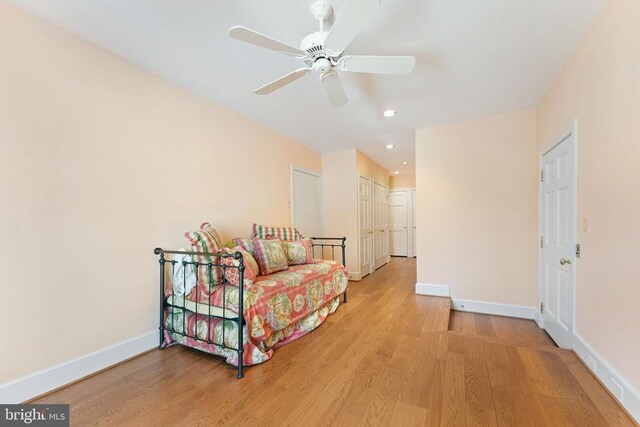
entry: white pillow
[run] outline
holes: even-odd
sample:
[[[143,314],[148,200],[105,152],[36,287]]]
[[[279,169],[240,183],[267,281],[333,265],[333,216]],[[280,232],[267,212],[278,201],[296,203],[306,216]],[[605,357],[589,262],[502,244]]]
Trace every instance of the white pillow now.
[[[192,259],[189,255],[179,254],[174,259],[176,262],[174,269],[173,280],[173,294],[176,296],[180,296],[189,295],[192,290],[196,287],[197,281],[194,269],[192,264],[183,265],[183,262],[191,263]],[[180,251],[186,251],[185,249],[181,248]]]

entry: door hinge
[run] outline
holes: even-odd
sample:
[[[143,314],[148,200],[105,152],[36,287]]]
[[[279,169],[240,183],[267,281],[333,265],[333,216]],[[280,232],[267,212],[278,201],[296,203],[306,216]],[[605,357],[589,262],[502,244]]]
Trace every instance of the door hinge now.
[[[575,254],[577,258],[580,258],[581,252],[581,248],[580,244],[576,244],[576,250]]]
[[[544,312],[544,305],[541,301],[540,306],[540,311],[542,315]]]
[[[540,178],[541,182],[544,182],[544,170],[541,170],[540,173]]]
[[[544,248],[544,239],[542,235],[540,238],[540,248]]]

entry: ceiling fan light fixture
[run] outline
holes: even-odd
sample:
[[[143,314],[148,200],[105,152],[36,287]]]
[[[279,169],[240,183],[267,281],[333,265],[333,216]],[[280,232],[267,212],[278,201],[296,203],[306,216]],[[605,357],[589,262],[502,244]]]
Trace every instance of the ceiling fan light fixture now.
[[[327,58],[321,57],[314,62],[313,69],[321,73],[325,73],[329,71],[332,67],[331,63]]]
[[[402,165],[408,165],[409,162],[408,161],[404,161],[403,160]]]
[[[395,171],[394,174],[394,175],[398,175],[401,173],[399,171]]]
[[[394,148],[394,145],[392,144],[387,144],[385,147],[385,148],[390,150]]]
[[[393,117],[398,113],[394,110],[387,110],[383,112],[383,116],[386,118],[389,118]]]

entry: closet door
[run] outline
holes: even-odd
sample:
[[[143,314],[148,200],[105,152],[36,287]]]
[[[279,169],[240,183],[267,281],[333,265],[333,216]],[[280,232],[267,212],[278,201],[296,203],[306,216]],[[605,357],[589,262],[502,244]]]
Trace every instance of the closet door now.
[[[323,215],[321,176],[317,173],[292,164],[291,174],[292,190],[291,202],[292,218],[292,224],[301,232],[303,236],[310,237],[323,236]]]
[[[374,196],[373,207],[374,219],[373,223],[374,227],[374,269],[379,268],[388,262],[389,255],[388,220],[388,191],[387,187],[378,183],[374,183]]]
[[[372,193],[371,182],[371,178],[361,175],[359,177],[359,216],[360,238],[360,272],[363,277],[371,273],[373,266],[372,262],[373,256],[372,252],[373,244],[372,202],[371,191]]]

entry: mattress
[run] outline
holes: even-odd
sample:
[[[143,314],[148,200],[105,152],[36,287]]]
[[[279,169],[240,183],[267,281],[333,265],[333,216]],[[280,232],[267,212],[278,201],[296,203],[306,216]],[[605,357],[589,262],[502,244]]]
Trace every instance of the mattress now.
[[[222,303],[218,306],[205,303],[197,303],[194,301],[189,300],[182,297],[170,295],[166,300],[166,303],[177,308],[183,308],[191,312],[209,316],[223,317],[230,318],[237,317],[238,305],[231,303],[226,303],[226,309],[224,308]],[[234,291],[230,292],[238,293],[237,287]]]

